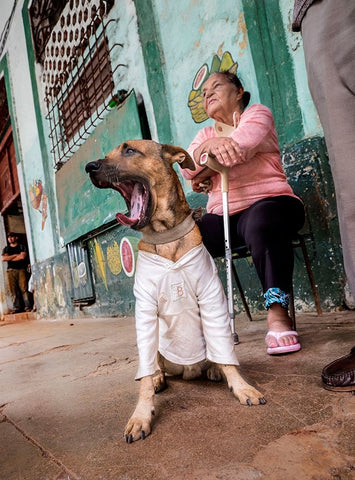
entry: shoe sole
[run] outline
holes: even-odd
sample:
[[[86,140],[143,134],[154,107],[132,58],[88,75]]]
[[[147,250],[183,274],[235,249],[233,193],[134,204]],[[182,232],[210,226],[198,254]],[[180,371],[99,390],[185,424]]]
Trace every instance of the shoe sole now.
[[[267,350],[267,354],[272,355],[279,355],[283,354],[294,353],[301,350],[301,346],[298,342],[297,344],[281,347],[283,346],[275,347],[268,347]]]
[[[355,392],[355,385],[346,386],[340,387],[330,386],[323,383],[323,386],[326,390],[338,392]]]

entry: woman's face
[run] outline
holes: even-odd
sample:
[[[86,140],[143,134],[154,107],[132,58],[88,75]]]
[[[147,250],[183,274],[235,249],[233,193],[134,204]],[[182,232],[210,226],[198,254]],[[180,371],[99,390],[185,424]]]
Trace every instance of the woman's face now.
[[[242,107],[241,102],[244,90],[241,88],[239,89],[222,74],[217,73],[210,76],[203,86],[203,103],[204,109],[209,117],[221,122],[231,125],[233,125],[233,113],[236,111],[242,112]]]

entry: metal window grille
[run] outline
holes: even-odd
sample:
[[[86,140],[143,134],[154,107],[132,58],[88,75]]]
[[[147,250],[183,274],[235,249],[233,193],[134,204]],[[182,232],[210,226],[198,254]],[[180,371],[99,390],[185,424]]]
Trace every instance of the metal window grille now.
[[[43,65],[46,46],[51,36],[52,31],[68,1],[69,0],[32,0],[29,12],[34,49],[37,62]]]
[[[93,52],[86,65],[78,76],[77,80],[69,84],[68,88],[63,95],[59,95],[58,101],[62,126],[66,144],[69,145],[75,135],[85,124],[88,119],[92,119],[93,124],[95,119],[95,114],[98,115],[100,105],[104,104],[106,98],[111,98],[114,88],[108,47],[106,37],[97,47]]]
[[[121,102],[126,92],[115,96],[113,76],[117,68],[125,65],[119,64],[112,70],[110,58],[113,48],[124,45],[117,43],[109,45],[106,31],[109,24],[114,21],[105,19],[114,2],[110,0],[69,0],[54,17],[52,5],[48,14],[57,23],[36,19],[37,30],[33,31],[34,39],[40,39],[38,59],[43,65],[42,82],[44,89],[47,112],[46,118],[49,122],[49,136],[51,140],[54,165],[58,169],[78,149],[111,106]],[[43,0],[37,0],[40,5]],[[46,26],[41,30],[40,25]],[[46,13],[43,9],[42,16]],[[39,34],[43,30],[44,34]]]

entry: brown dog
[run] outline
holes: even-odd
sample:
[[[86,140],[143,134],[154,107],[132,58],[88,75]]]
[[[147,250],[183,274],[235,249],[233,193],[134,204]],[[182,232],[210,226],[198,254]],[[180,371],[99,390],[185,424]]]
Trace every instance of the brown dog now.
[[[177,161],[181,168],[195,169],[193,161],[186,151],[181,148],[145,140],[128,141],[111,151],[104,159],[88,163],[86,169],[94,185],[99,188],[112,188],[118,191],[126,201],[128,214],[117,213],[117,221],[142,232],[135,279],[137,343],[139,352],[140,366],[136,379],[140,379],[140,390],[137,406],[125,429],[124,436],[128,443],[145,437],[151,433],[152,415],[154,411],[154,394],[165,387],[165,374],[182,375],[185,380],[195,378],[205,372],[210,380],[219,380],[224,376],[232,393],[245,405],[265,404],[263,396],[243,379],[236,368],[237,362],[230,330],[226,299],[213,260],[203,245],[198,227],[192,219],[191,212],[178,177],[172,166]],[[187,364],[173,360],[187,357]],[[156,370],[155,358],[158,362],[160,369]],[[201,254],[205,263],[201,265]]]

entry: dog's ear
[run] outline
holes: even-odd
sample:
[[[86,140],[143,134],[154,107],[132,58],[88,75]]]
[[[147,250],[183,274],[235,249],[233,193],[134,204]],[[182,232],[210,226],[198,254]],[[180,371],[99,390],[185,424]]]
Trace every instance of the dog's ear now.
[[[195,166],[194,162],[190,156],[187,151],[186,151],[180,147],[175,146],[166,144],[162,145],[162,155],[164,159],[168,161],[172,164],[175,162],[179,163],[180,167],[184,169],[187,168],[191,170],[195,170]]]

